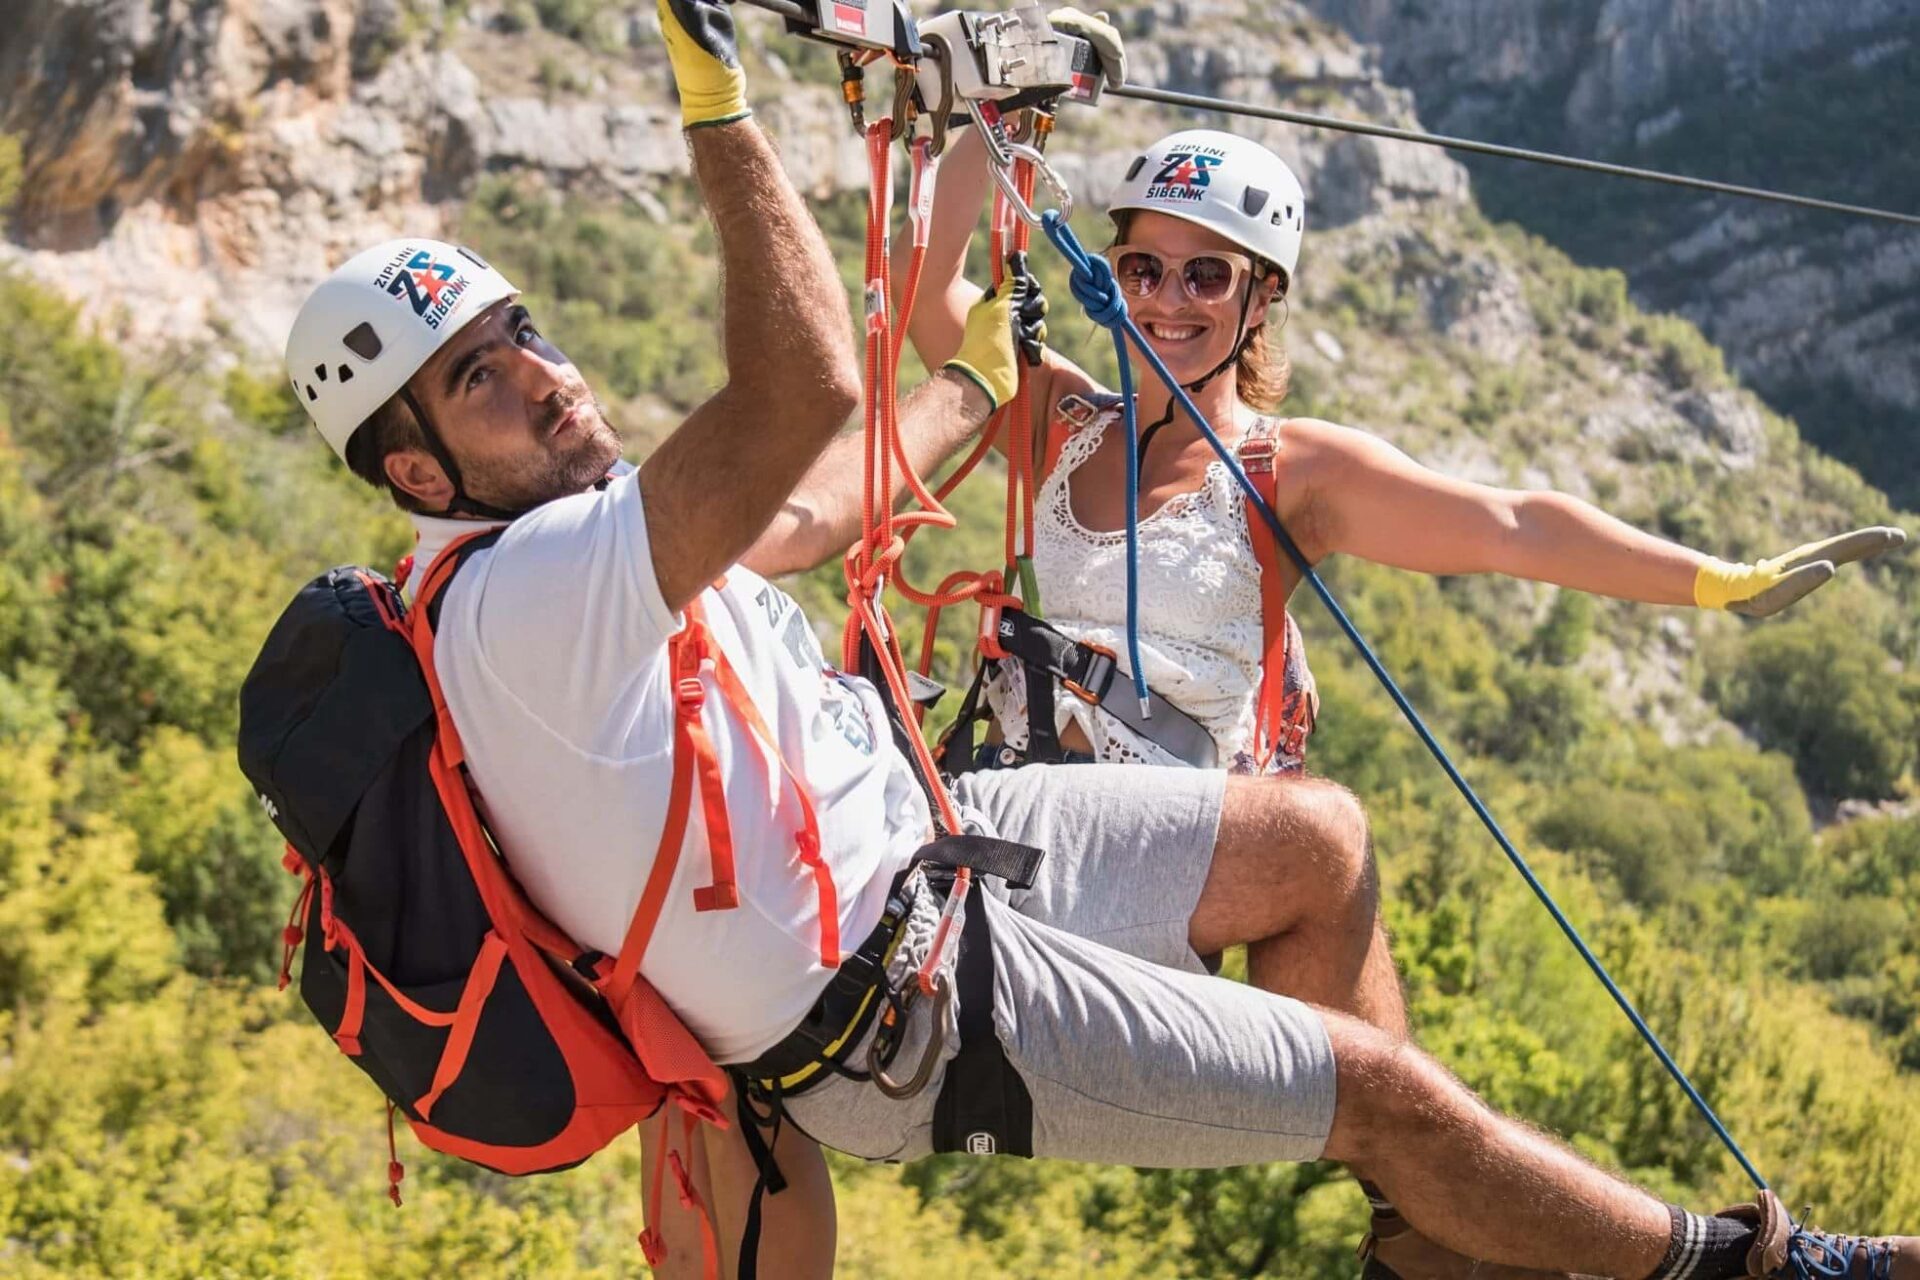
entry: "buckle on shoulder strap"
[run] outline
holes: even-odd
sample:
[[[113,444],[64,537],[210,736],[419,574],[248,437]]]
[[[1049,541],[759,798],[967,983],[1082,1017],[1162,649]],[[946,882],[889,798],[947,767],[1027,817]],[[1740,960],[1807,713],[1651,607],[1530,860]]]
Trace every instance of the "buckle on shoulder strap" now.
[[[1081,395],[1070,394],[1060,399],[1056,406],[1056,413],[1059,418],[1070,426],[1076,429],[1084,427],[1093,421],[1100,413],[1099,407]]]
[[[1249,474],[1270,473],[1275,470],[1276,442],[1270,434],[1249,435],[1242,440],[1236,452],[1243,469]]]

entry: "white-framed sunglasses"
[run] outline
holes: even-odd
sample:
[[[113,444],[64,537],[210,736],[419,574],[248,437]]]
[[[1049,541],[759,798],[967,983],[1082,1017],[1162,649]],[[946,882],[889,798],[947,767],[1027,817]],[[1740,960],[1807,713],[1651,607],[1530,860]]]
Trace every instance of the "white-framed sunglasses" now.
[[[1121,244],[1109,247],[1104,252],[1122,292],[1131,298],[1147,298],[1155,294],[1169,277],[1177,277],[1188,296],[1198,302],[1219,302],[1235,295],[1242,280],[1253,272],[1253,260],[1247,255],[1226,251],[1208,251],[1174,258],[1139,246]]]

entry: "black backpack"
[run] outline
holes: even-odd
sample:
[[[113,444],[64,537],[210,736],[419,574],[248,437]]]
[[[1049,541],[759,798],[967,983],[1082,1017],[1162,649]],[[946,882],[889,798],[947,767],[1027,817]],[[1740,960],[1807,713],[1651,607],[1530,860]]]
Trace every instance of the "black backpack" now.
[[[539,1173],[575,1165],[673,1099],[691,1116],[716,1120],[725,1079],[665,1004],[643,981],[615,1008],[600,993],[613,959],[576,946],[531,906],[512,879],[479,815],[431,659],[439,599],[462,562],[496,540],[499,531],[468,536],[440,556],[410,611],[392,582],[366,568],[336,568],[302,589],[272,629],[240,692],[239,764],[289,845],[285,864],[305,881],[285,935],[284,988],[293,953],[304,939],[301,997],[339,1046],[381,1089],[400,1111],[425,1145],[509,1174]],[[396,1204],[402,1168],[394,1160],[389,1172]]]

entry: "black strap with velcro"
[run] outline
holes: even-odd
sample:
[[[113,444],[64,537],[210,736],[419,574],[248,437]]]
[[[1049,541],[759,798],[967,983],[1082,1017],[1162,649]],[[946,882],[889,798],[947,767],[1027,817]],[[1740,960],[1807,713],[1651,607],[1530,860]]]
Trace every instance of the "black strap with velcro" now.
[[[967,867],[976,872],[1004,880],[1010,888],[1024,890],[1032,887],[1044,857],[1044,850],[1002,839],[971,834],[939,836],[915,853],[915,862],[942,868]]]
[[[1029,763],[1056,764],[1064,760],[1064,750],[1057,728],[1054,698],[1055,673],[1047,667],[1023,661],[1021,667],[1024,673],[1028,708],[1027,713],[1029,736],[1026,758]]]
[[[1003,610],[1002,621],[996,637],[1002,648],[1030,668],[1039,668],[1079,689],[1090,701],[1100,702],[1120,669],[1111,653],[1074,640],[1037,618],[1010,607]]]
[[[960,1048],[948,1065],[933,1114],[932,1141],[935,1152],[1032,1157],[1032,1099],[1027,1086],[1007,1058],[994,1025],[994,963],[983,893],[977,881],[969,893],[955,973]]]

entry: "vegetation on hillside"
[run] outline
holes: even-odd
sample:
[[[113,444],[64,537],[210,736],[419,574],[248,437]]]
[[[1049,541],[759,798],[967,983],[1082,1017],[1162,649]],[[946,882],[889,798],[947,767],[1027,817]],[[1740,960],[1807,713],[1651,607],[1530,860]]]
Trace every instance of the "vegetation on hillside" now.
[[[278,870],[278,843],[232,764],[234,691],[270,621],[300,583],[333,562],[388,564],[407,545],[406,524],[333,464],[270,369],[225,372],[208,353],[134,362],[78,327],[73,309],[14,275],[0,278],[0,625],[0,1253],[19,1276],[589,1276],[639,1271],[637,1143],[625,1143],[566,1175],[514,1182],[420,1153],[403,1135],[407,1206],[388,1206],[380,1100],[269,977],[291,884]],[[1809,800],[1914,795],[1916,575],[1899,564],[1851,575],[1777,624],[1681,618],[1679,649],[1658,640],[1662,616],[1530,587],[1336,566],[1334,587],[1641,1007],[1786,1195],[1835,1224],[1912,1227],[1920,1215],[1920,972],[1920,818],[1885,816],[1816,831]],[[1357,790],[1373,813],[1395,939],[1420,1038],[1480,1091],[1666,1193],[1711,1206],[1741,1197],[1740,1178],[1310,602],[1300,604],[1325,702],[1312,763]],[[1327,327],[1350,354],[1345,366],[1303,363],[1297,406],[1391,427],[1416,453],[1480,447],[1522,474],[1584,456],[1578,413],[1640,377],[1680,395],[1724,387],[1716,356],[1688,327],[1634,312],[1617,281],[1470,217],[1405,240],[1329,239],[1294,324]],[[1165,1173],[948,1157],[898,1171],[839,1162],[844,1272],[857,1276],[1326,1276],[1347,1268],[1364,1210],[1342,1173],[1324,1165]],[[531,291],[544,325],[624,414],[664,421],[714,381],[711,251],[705,232],[497,184],[471,208],[465,232]],[[1768,420],[1766,457],[1735,476],[1712,450],[1650,435],[1582,468],[1618,510],[1673,533],[1707,531],[1726,553],[1772,550],[1783,529],[1887,517],[1875,492]],[[1516,274],[1537,327],[1527,358],[1496,368],[1435,326],[1424,288],[1478,262]],[[963,528],[915,543],[914,574],[998,558],[1000,497],[991,471],[956,500]],[[1670,657],[1664,735],[1609,684]],[[1067,349],[1098,367],[1103,348],[1068,315],[1057,267],[1041,255]],[[839,622],[837,567],[794,584],[823,631]],[[856,261],[857,204],[821,210],[848,264]],[[961,621],[943,649],[943,673],[959,674]]]

